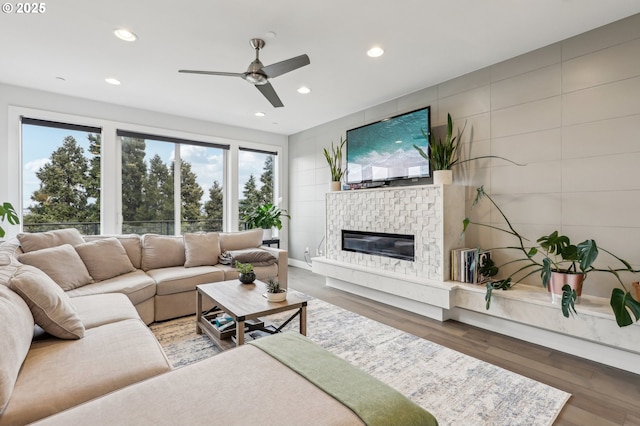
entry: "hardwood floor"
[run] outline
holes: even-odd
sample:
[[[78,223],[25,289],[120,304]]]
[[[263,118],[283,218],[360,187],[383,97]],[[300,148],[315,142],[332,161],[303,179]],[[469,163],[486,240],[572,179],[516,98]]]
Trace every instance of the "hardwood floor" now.
[[[538,381],[573,394],[554,424],[563,426],[610,425],[640,425],[640,376],[540,346],[454,321],[441,322],[325,286],[324,277],[301,268],[289,267],[289,287],[383,323]]]

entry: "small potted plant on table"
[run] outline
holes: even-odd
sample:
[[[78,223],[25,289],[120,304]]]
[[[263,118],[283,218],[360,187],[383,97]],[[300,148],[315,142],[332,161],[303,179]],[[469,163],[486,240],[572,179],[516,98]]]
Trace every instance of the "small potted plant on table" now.
[[[249,284],[254,282],[256,278],[256,275],[253,268],[253,264],[237,262],[235,266],[238,273],[238,280],[244,284]]]
[[[267,299],[271,302],[283,302],[286,298],[286,290],[281,288],[279,282],[273,278],[269,278],[266,283],[267,295]]]

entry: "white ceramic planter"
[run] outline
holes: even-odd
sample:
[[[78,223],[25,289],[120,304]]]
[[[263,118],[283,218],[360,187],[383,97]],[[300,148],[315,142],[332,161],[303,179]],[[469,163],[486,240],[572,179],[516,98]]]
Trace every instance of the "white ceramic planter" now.
[[[330,184],[330,190],[333,191],[340,191],[341,189],[341,182],[339,181],[331,181]]]
[[[263,240],[269,240],[273,238],[273,228],[268,228],[270,229],[263,229]]]
[[[286,290],[283,291],[279,293],[267,293],[266,292],[268,301],[273,302],[281,302],[285,300],[286,300]]]
[[[433,173],[433,183],[437,185],[448,185],[452,184],[453,178],[452,170],[435,170]]]

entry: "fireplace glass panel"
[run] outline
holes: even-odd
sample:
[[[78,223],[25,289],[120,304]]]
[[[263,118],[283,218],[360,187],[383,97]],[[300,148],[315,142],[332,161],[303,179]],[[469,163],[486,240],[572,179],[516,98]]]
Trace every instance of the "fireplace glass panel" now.
[[[342,250],[383,256],[405,260],[415,261],[415,237],[411,235],[370,232],[342,230]]]

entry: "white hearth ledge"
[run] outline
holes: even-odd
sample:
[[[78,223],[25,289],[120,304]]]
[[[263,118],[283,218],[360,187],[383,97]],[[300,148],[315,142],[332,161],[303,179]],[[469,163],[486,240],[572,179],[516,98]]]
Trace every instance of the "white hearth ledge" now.
[[[551,303],[549,294],[543,288],[520,284],[510,291],[494,291],[490,310],[485,309],[485,286],[448,281],[439,282],[317,257],[312,259],[313,272],[326,276],[326,285],[441,321],[451,319],[472,325],[635,373],[640,375],[640,323],[622,328],[618,327],[610,308],[608,299],[584,295],[576,306],[578,314],[572,318],[563,318],[559,305]]]

